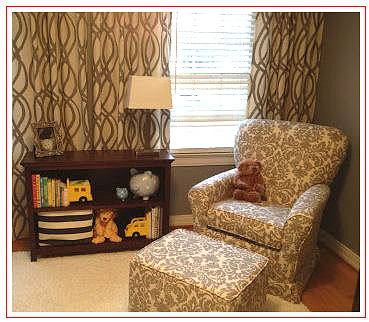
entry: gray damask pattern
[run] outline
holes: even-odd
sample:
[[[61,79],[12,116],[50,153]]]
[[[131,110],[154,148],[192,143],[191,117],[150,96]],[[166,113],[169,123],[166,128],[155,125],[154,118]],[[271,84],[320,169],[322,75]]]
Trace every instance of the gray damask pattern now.
[[[194,228],[201,227],[206,227],[207,223],[207,213],[212,204],[218,201],[224,200],[232,197],[233,190],[232,179],[236,173],[238,169],[232,169],[207,179],[192,187],[188,194],[188,198],[191,205],[192,213],[193,214]]]
[[[130,264],[129,311],[248,311],[260,310],[265,305],[267,278],[267,269],[268,259],[260,255],[193,232],[178,229],[154,242],[139,251]]]
[[[30,123],[42,121],[56,121],[61,129],[65,150],[78,150],[137,149],[142,148],[146,139],[142,130],[146,117],[142,111],[124,109],[124,101],[128,76],[132,74],[137,75],[169,76],[169,65],[168,61],[170,42],[171,13],[151,12],[129,13],[107,12],[15,12],[12,17],[13,31],[13,167],[13,238],[27,237],[25,205],[25,180],[20,162],[26,153],[33,150],[33,135]],[[165,110],[150,111],[152,132],[149,138],[151,148],[169,148],[169,111]]]
[[[271,204],[276,208],[275,219],[271,220],[273,208],[261,209],[264,204],[256,204],[251,207],[248,202],[230,201],[232,190],[231,178],[236,173],[235,169],[219,174],[196,185],[190,190],[188,196],[194,218],[194,227],[195,231],[263,255],[269,258],[272,269],[269,274],[269,283],[268,292],[294,302],[300,302],[302,292],[319,256],[317,241],[322,214],[330,192],[329,186],[337,172],[345,156],[348,142],[346,137],[341,131],[334,128],[311,124],[282,121],[260,120],[248,120],[241,124],[236,140],[235,149],[235,165],[244,158],[255,158],[262,162],[262,174],[266,183],[267,197],[267,206]],[[245,209],[240,210],[243,202]]]
[[[281,241],[283,234],[283,227],[288,218],[291,209],[277,205],[270,204],[266,202],[259,204],[254,204],[247,202],[232,199],[228,199],[214,204],[208,211],[208,225],[214,228],[219,229],[244,237],[260,244],[278,249],[281,249]]]
[[[348,143],[347,138],[341,130],[325,126],[285,121],[259,120],[248,119],[242,123],[236,136],[234,153],[236,165],[244,158],[253,158],[262,161],[262,174],[265,181],[267,198],[269,202],[291,207],[298,197],[311,186],[321,183],[330,185],[336,174],[342,161],[345,156]]]

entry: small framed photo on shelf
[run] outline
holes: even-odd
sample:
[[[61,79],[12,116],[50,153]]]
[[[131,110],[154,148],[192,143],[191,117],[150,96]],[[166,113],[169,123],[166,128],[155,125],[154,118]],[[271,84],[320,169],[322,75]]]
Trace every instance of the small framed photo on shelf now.
[[[32,128],[34,133],[35,157],[41,157],[57,155],[62,155],[63,153],[62,144],[62,140],[61,136],[59,132],[59,125],[55,122],[40,122],[36,123],[32,123]]]

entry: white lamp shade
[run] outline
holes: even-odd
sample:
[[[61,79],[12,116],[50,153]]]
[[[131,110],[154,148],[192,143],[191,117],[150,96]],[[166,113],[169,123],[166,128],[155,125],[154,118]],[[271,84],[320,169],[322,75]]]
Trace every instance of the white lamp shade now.
[[[126,107],[130,109],[172,109],[172,102],[170,81],[169,77],[136,76],[130,75],[128,81],[128,86],[126,100]]]

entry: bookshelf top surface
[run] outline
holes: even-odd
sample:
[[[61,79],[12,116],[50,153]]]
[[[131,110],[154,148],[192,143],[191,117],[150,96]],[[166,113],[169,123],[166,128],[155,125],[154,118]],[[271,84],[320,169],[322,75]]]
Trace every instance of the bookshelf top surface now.
[[[109,165],[116,166],[133,166],[131,165],[139,166],[152,165],[166,163],[170,163],[175,160],[172,155],[166,150],[155,151],[159,154],[137,156],[133,150],[100,150],[98,151],[67,151],[62,155],[36,158],[32,152],[28,152],[23,159],[21,163],[24,167],[28,167],[41,168],[45,167],[60,168],[73,166],[84,167],[89,167]]]

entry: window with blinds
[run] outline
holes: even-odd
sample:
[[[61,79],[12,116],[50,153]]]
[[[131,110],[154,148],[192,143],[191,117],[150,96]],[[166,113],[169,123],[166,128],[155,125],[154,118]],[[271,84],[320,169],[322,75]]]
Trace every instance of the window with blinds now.
[[[170,65],[171,71],[173,109],[171,113],[171,149],[233,147],[234,137],[239,124],[246,116],[249,78],[251,66],[255,13],[240,13],[234,12],[185,12],[173,13],[172,40],[172,45]]]

